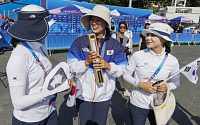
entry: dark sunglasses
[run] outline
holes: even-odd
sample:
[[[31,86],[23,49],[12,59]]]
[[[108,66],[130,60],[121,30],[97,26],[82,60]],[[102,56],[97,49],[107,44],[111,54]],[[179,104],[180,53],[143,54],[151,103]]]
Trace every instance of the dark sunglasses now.
[[[145,25],[151,25],[147,23],[146,23]]]
[[[126,26],[121,26],[118,28],[123,29],[121,28],[126,29]]]

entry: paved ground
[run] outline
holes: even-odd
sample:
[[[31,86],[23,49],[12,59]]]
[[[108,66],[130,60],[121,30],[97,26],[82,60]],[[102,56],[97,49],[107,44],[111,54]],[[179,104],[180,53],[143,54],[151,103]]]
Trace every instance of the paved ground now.
[[[199,105],[200,101],[200,80],[196,85],[188,81],[186,77],[181,74],[181,85],[178,89],[173,91],[176,98],[177,104],[175,111],[172,117],[169,121],[170,125],[200,125],[200,109]],[[5,71],[6,71],[6,64],[12,51],[7,51],[4,55],[0,55],[0,77],[6,85],[6,88],[0,81],[0,125],[11,125],[11,121],[13,108],[12,103],[10,98],[9,89],[6,84],[8,84]],[[109,112],[108,114],[107,125],[130,125],[129,115],[128,113],[127,102],[128,98],[123,96],[122,91],[118,82],[115,91],[111,100]],[[58,94],[57,102],[56,102],[59,121],[60,125],[77,125],[77,115],[75,107],[69,108],[66,105],[66,101],[69,91],[64,93]],[[182,46],[175,46],[173,49],[172,54],[178,58],[181,68],[182,67],[187,64],[200,57],[200,45],[194,46],[180,45]],[[53,54],[50,58],[54,66],[60,62],[65,61],[66,63],[66,57],[67,53],[63,53],[61,54]],[[197,73],[200,77],[200,70],[198,70]],[[149,125],[148,120],[146,125]],[[136,48],[133,49],[136,50]]]

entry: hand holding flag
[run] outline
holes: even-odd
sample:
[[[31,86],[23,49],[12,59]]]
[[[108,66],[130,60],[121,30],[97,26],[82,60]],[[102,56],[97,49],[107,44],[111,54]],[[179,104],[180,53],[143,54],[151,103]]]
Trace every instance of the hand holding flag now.
[[[73,81],[73,85],[71,89],[71,91],[68,98],[66,105],[69,107],[72,107],[75,103],[76,96],[77,98],[81,93],[82,95],[82,88],[80,80],[77,78],[76,73],[73,73],[73,76],[71,80]]]

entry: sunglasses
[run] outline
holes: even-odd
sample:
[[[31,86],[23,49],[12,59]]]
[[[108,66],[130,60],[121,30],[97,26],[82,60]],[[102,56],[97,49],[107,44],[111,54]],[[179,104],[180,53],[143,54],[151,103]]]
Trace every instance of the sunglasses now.
[[[146,23],[145,25],[151,25],[147,23]]]
[[[121,28],[126,29],[126,26],[121,26],[118,28],[123,29]]]

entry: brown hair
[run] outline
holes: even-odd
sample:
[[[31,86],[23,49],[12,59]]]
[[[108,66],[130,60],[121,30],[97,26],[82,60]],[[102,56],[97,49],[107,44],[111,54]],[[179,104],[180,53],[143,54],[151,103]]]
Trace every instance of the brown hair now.
[[[166,41],[163,46],[165,47],[165,52],[170,53],[171,52],[170,45],[170,41]]]
[[[11,22],[16,22],[12,19],[8,20]]]

